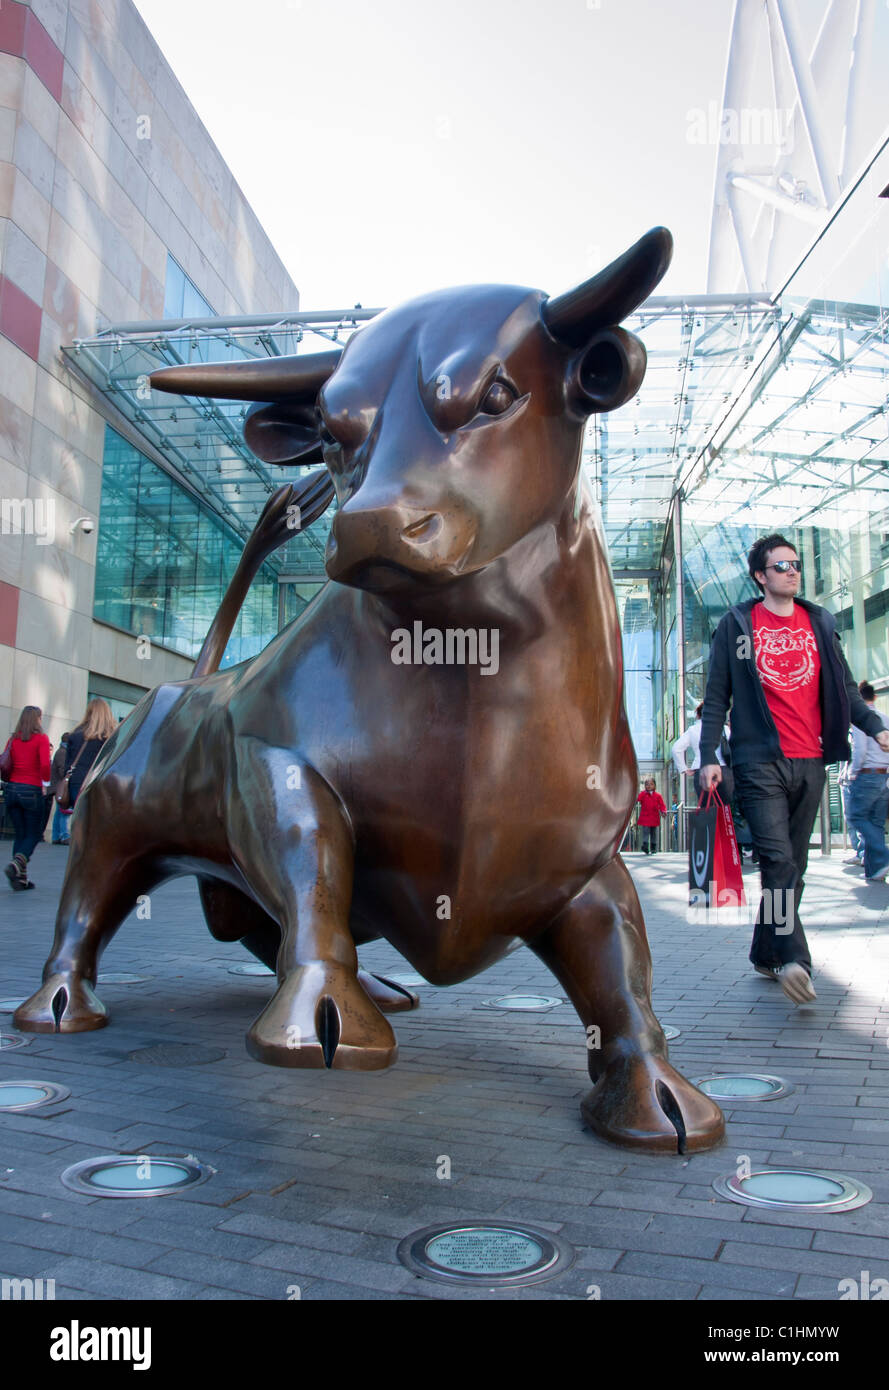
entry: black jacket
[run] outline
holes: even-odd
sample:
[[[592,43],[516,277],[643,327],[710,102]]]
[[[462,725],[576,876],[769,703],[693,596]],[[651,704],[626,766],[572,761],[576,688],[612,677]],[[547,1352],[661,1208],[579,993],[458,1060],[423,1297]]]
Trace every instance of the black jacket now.
[[[85,780],[93,764],[104,746],[106,739],[94,739],[87,742],[85,747],[83,733],[76,729],[68,738],[65,768],[66,773],[73,769],[69,784],[69,803],[73,808]]]
[[[751,610],[760,599],[752,598],[734,606],[721,618],[713,638],[702,719],[701,766],[716,763],[715,751],[729,705],[731,709],[731,764],[774,761],[782,757],[778,733],[756,668]],[[863,701],[843,655],[833,616],[825,609],[805,599],[797,598],[793,601],[805,609],[811,622],[821,662],[820,686],[822,757],[825,764],[850,760],[848,732],[850,722],[873,737],[883,728],[880,716]]]

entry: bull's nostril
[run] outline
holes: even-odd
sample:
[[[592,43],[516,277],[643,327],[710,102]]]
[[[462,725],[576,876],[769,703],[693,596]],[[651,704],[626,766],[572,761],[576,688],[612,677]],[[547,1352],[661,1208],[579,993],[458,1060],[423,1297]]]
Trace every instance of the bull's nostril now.
[[[433,512],[403,528],[403,537],[409,540],[429,541],[435,538],[440,532],[442,525],[441,515]]]

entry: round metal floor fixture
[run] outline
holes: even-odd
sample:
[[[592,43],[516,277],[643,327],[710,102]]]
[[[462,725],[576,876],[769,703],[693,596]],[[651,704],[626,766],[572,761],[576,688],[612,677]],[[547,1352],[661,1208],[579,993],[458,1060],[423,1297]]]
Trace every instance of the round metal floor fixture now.
[[[847,1211],[864,1205],[871,1201],[873,1194],[870,1188],[862,1182],[829,1171],[787,1168],[757,1169],[744,1177],[735,1173],[714,1179],[713,1188],[721,1195],[735,1202],[758,1207],[811,1213]]]
[[[663,1031],[665,1039],[669,1041],[676,1039],[681,1035],[681,1030],[673,1025],[663,1025]]]
[[[70,1089],[52,1082],[36,1080],[13,1079],[0,1081],[0,1111],[9,1112],[20,1112],[31,1111],[70,1097]]]
[[[70,1190],[93,1197],[100,1196],[111,1198],[138,1198],[170,1195],[205,1182],[215,1170],[191,1157],[166,1157],[151,1155],[104,1155],[82,1161],[66,1169],[61,1176],[62,1183]]]
[[[225,1050],[206,1045],[196,1044],[160,1043],[135,1050],[129,1054],[129,1060],[137,1063],[171,1067],[204,1065],[222,1060],[226,1055]]]
[[[272,977],[276,975],[276,972],[260,962],[256,961],[232,966],[228,969],[228,973],[239,976],[260,977]]]
[[[31,1038],[17,1033],[10,1033],[0,1032],[0,1050],[11,1050],[28,1046],[31,1042]]]
[[[528,1011],[547,1011],[565,1002],[559,998],[532,994],[515,994],[482,1001],[484,1007],[509,1010]]]
[[[741,1073],[737,1074],[714,1074],[695,1079],[691,1082],[714,1100],[765,1101],[782,1098],[794,1092],[795,1088],[793,1084],[778,1077],[767,1074]]]
[[[564,1272],[574,1264],[575,1254],[573,1247],[555,1235],[524,1225],[493,1221],[428,1227],[403,1238],[398,1247],[398,1259],[414,1273],[440,1282],[469,1284],[487,1288],[515,1286],[539,1282]]]
[[[0,1014],[13,1014],[24,1001],[21,999],[5,999],[0,1001]]]
[[[143,982],[152,978],[138,975],[121,972],[99,973],[97,980],[97,984],[133,984]]]

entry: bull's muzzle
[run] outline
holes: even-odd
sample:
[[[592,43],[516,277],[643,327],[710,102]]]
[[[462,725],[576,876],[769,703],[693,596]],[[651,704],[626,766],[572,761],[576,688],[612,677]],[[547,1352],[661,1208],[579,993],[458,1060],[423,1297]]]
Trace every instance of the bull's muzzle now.
[[[475,526],[464,513],[408,506],[402,503],[368,507],[347,503],[335,516],[330,533],[325,563],[330,579],[357,587],[384,592],[408,588],[415,584],[447,583],[461,574],[469,558],[475,536]]]

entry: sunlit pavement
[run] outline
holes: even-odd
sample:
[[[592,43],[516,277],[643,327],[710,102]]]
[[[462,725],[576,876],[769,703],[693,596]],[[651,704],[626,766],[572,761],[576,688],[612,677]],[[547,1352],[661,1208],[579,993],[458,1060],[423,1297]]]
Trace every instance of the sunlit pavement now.
[[[646,912],[654,962],[654,1004],[662,1022],[682,1029],[670,1059],[692,1079],[718,1070],[769,1072],[795,1084],[788,1098],[727,1108],[728,1140],[721,1149],[690,1157],[637,1155],[610,1147],[583,1129],[578,1108],[587,1083],[585,1035],[569,1004],[536,1015],[485,1009],[482,1001],[523,989],[561,997],[559,986],[530,952],[521,949],[482,976],[444,991],[421,986],[421,1010],[395,1019],[400,1061],[387,1073],[301,1072],[262,1067],[245,1054],[243,1034],[272,992],[272,980],[228,975],[226,966],[253,960],[241,947],[214,942],[203,923],[194,879],[181,879],[152,894],[150,921],[128,920],[105,955],[101,970],[151,976],[143,984],[99,986],[113,1019],[104,1031],[71,1036],[32,1035],[27,1049],[0,1052],[0,1077],[52,1080],[70,1088],[70,1098],[36,1114],[0,1114],[0,1273],[56,1279],[56,1298],[197,1299],[302,1298],[676,1299],[837,1299],[839,1280],[889,1275],[889,885],[864,883],[858,870],[813,852],[802,909],[814,960],[815,1005],[797,1009],[748,965],[749,928],[686,921],[685,861],[679,855],[627,856]],[[518,1219],[558,1232],[577,1249],[577,1262],[563,1275],[522,1290],[463,1290],[416,1277],[395,1258],[400,1238],[431,1223],[485,1218]],[[735,1170],[745,1154],[751,1165],[792,1163],[862,1178],[874,1191],[873,1203],[846,1213],[816,1216],[750,1209],[717,1197],[711,1180]],[[0,897],[0,998],[24,998],[36,987],[48,948],[67,849],[43,845],[31,862],[36,891]],[[89,1199],[61,1186],[60,1172],[82,1158],[114,1152],[195,1155],[218,1172],[190,1194],[138,1200]],[[130,1052],[161,1041],[224,1048],[225,1058],[210,1065],[164,1067],[129,1061]],[[411,970],[387,944],[362,949],[363,964],[385,973]]]

